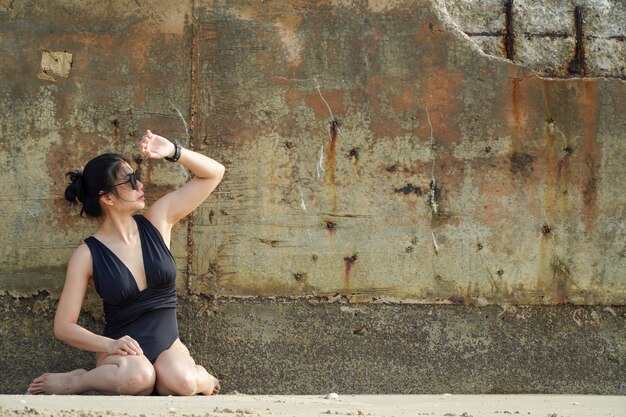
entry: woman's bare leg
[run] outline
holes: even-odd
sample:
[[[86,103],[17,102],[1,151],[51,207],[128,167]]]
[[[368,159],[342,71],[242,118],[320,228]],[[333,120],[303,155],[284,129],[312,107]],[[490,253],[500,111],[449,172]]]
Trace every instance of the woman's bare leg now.
[[[208,373],[204,367],[197,365],[190,355],[188,349],[178,339],[169,349],[161,353],[157,359],[154,365],[156,373],[156,390],[161,395],[181,395],[188,396],[198,394],[210,395],[219,393],[220,389],[219,381],[213,376]]]
[[[152,365],[146,357],[132,355],[126,356],[110,355],[105,357],[100,357],[97,363],[97,367],[89,371],[79,369],[66,373],[51,373],[45,374],[33,380],[28,389],[26,394],[77,394],[92,390],[115,394],[138,395],[149,395],[154,388],[156,374]]]

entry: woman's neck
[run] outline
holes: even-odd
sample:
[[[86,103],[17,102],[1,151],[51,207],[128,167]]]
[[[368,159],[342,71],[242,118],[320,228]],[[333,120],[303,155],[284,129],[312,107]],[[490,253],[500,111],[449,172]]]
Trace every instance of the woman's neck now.
[[[108,240],[114,240],[121,241],[126,244],[131,243],[138,233],[136,223],[131,215],[125,214],[124,215],[113,213],[108,213],[98,229],[96,233]]]

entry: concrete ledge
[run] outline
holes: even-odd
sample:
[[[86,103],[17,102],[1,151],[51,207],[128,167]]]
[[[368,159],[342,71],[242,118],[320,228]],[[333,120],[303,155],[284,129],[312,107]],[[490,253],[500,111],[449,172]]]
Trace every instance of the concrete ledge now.
[[[195,359],[221,380],[224,393],[235,390],[249,394],[319,394],[333,391],[345,394],[495,394],[564,393],[626,395],[625,307],[534,306],[524,307],[507,305],[479,307],[464,305],[354,304],[307,299],[210,300],[203,297],[181,296],[179,300],[180,333]],[[57,301],[43,294],[32,298],[13,298],[8,295],[0,296],[0,328],[1,368],[0,392],[8,394],[24,393],[30,381],[43,372],[65,372],[80,367],[93,368],[93,355],[64,345],[52,337],[52,322]],[[102,331],[100,321],[84,313],[81,323],[96,332]]]
[[[626,397],[606,396],[538,395],[484,395],[396,395],[364,396],[339,395],[337,399],[328,399],[324,396],[269,396],[225,395],[214,397],[139,397],[65,396],[34,396],[6,395],[0,396],[0,414],[16,416],[35,415],[43,416],[88,417],[104,415],[113,417],[118,416],[274,416],[318,417],[323,415],[413,417],[418,416],[501,417],[509,415],[545,417],[563,416],[576,417],[581,416],[608,417],[623,416],[626,409]]]

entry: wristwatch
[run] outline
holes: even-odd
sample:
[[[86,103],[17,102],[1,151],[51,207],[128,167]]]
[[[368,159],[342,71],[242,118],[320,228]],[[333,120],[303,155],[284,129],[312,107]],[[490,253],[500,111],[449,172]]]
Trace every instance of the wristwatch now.
[[[173,156],[171,157],[164,157],[164,159],[170,162],[176,162],[180,159],[182,147],[180,143],[176,138],[174,141],[175,151]]]

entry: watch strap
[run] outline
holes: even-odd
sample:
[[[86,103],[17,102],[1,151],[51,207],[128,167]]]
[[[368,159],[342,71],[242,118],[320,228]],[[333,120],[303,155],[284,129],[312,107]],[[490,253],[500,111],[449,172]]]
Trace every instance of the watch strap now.
[[[173,156],[171,157],[164,157],[164,159],[170,162],[176,162],[180,159],[182,147],[180,143],[176,138],[174,141],[175,151]]]

